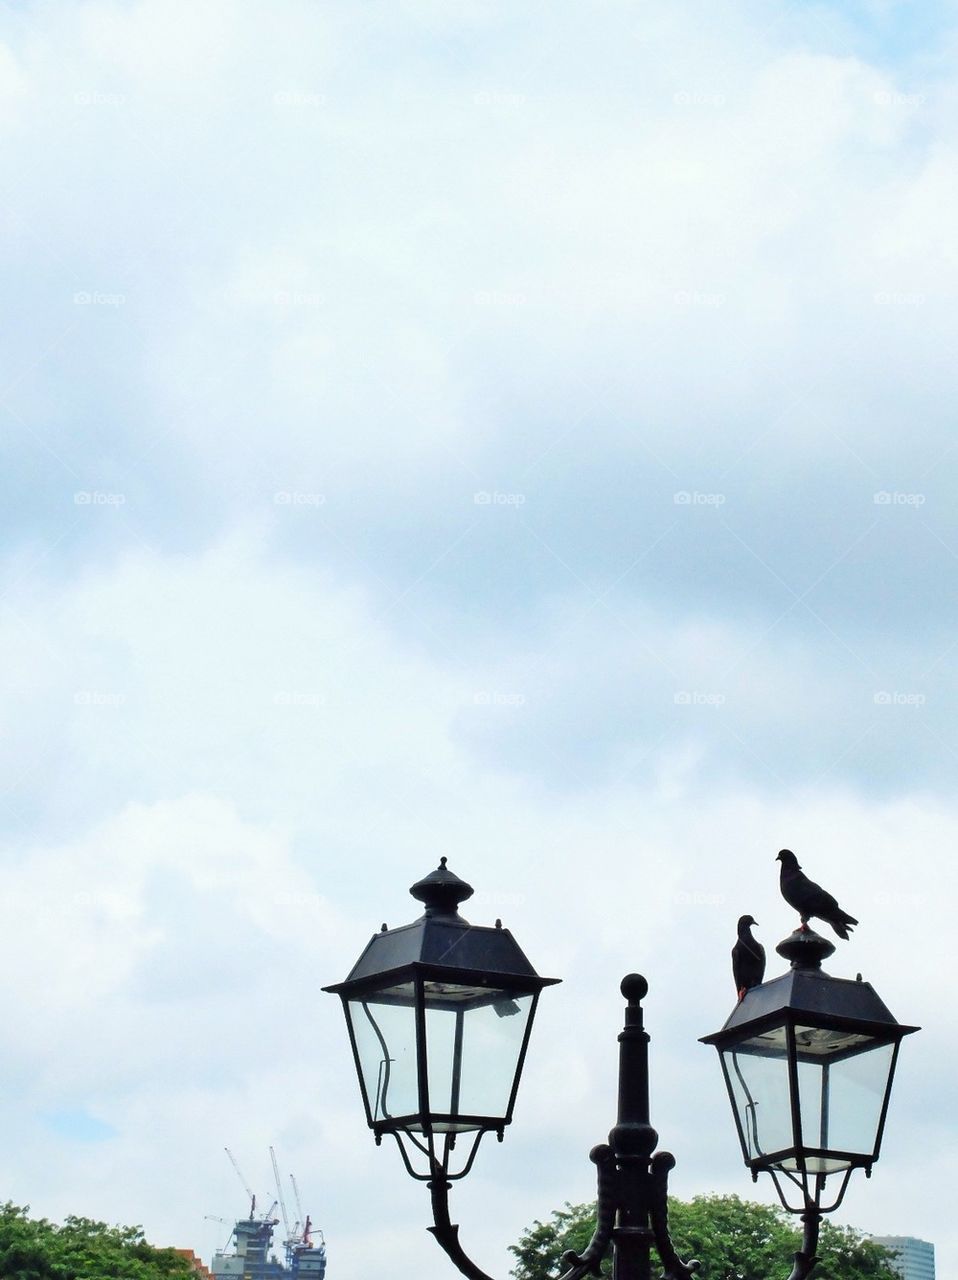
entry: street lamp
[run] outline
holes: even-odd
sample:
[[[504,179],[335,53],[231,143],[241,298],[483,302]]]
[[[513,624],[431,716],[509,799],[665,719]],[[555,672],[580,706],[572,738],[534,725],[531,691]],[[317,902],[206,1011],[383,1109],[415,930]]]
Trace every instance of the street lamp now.
[[[379,1145],[387,1133],[396,1138],[407,1172],[430,1187],[435,1238],[461,1273],[471,1280],[491,1280],[464,1252],[449,1213],[450,1184],[469,1173],[484,1132],[495,1132],[500,1142],[511,1119],[540,990],[558,980],[539,977],[507,929],[470,925],[457,910],[474,890],[447,868],[444,857],[438,869],[412,886],[410,893],[425,906],[423,915],[412,924],[375,934],[345,981],[323,989],[341,996],[367,1120]],[[803,1214],[804,1239],[789,1280],[804,1280],[814,1266],[821,1215],[838,1206],[853,1168],[870,1169],[878,1155],[900,1039],[918,1028],[899,1025],[868,984],[831,978],[820,965],[835,947],[803,926],[777,948],[791,963],[790,973],[747,991],[721,1031],[704,1039],[718,1048],[746,1162],[754,1175],[768,1170],[787,1210]],[[617,1121],[608,1140],[589,1154],[598,1174],[596,1229],[584,1252],[564,1254],[564,1280],[594,1275],[611,1249],[614,1280],[650,1280],[653,1247],[662,1263],[664,1280],[691,1280],[699,1263],[681,1261],[669,1235],[667,1201],[672,1154],[656,1150],[658,1135],[650,1123],[648,1045],[641,1005],[649,986],[642,976],[630,973],[620,985],[627,1004],[620,1036]],[[842,1178],[832,1203],[824,1204],[826,1181],[835,1174]],[[801,1199],[797,1208],[788,1202],[789,1188]],[[455,1153],[462,1137],[465,1156]]]
[[[511,1120],[522,1067],[540,990],[560,980],[539,977],[507,929],[471,926],[459,913],[458,905],[472,895],[474,889],[447,869],[444,857],[439,868],[411,887],[410,894],[424,904],[424,914],[413,924],[375,934],[345,981],[323,989],[341,996],[368,1122],[379,1144],[386,1133],[395,1137],[409,1174],[423,1181],[459,1179],[469,1172],[483,1134],[492,1130],[500,1139]],[[454,1165],[456,1141],[465,1135],[469,1144],[465,1158]]]
[[[539,977],[507,929],[472,926],[459,915],[458,905],[472,895],[472,888],[449,870],[443,857],[439,869],[413,885],[409,892],[426,906],[423,915],[412,924],[375,934],[345,981],[323,989],[341,996],[367,1119],[379,1145],[386,1134],[395,1136],[407,1171],[430,1187],[434,1225],[429,1229],[461,1273],[473,1280],[491,1280],[464,1252],[449,1214],[450,1184],[470,1172],[483,1133],[493,1130],[502,1141],[505,1126],[510,1123],[539,991],[559,980]],[[649,1122],[648,1042],[641,1005],[648,988],[645,979],[633,973],[620,984],[627,1005],[620,1043],[618,1119],[607,1144],[595,1147],[589,1156],[598,1170],[597,1232],[583,1254],[566,1253],[563,1280],[578,1280],[597,1273],[600,1261],[612,1247],[617,1280],[650,1280],[650,1250],[655,1247],[669,1280],[690,1280],[698,1263],[685,1264],[677,1257],[667,1230],[667,1178],[675,1159],[666,1152],[653,1153],[659,1138]],[[462,1134],[472,1139],[464,1158],[454,1159],[456,1144]]]
[[[796,1258],[793,1280],[808,1274],[813,1267],[821,1217],[840,1205],[853,1169],[863,1168],[868,1177],[879,1153],[900,1041],[919,1028],[898,1024],[869,983],[835,978],[821,970],[822,961],[835,951],[834,945],[804,926],[778,945],[776,951],[791,963],[790,972],[747,991],[720,1031],[702,1039],[718,1049],[745,1162],[756,1181],[760,1172],[769,1172],[784,1208],[802,1215],[804,1226],[803,1248]],[[829,1192],[828,1179],[838,1182]]]

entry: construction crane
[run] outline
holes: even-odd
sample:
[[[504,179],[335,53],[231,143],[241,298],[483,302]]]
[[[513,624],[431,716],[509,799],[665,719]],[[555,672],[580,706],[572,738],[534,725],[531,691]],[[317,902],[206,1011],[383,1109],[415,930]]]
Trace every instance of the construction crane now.
[[[248,1197],[250,1198],[251,1204],[249,1217],[252,1219],[255,1213],[256,1201],[255,1195],[248,1185],[244,1176],[235,1158],[229,1148],[224,1148],[229,1159],[234,1168],[240,1181],[244,1188]]]
[[[299,1232],[306,1233],[302,1230],[306,1224],[304,1217],[298,1187],[294,1176],[291,1172],[290,1178],[294,1193],[298,1217],[297,1227]]]
[[[227,1238],[226,1244],[227,1246],[232,1235],[233,1225],[229,1220],[217,1215],[204,1215],[204,1219],[207,1220],[217,1222],[230,1228],[230,1237]],[[222,1246],[225,1250],[226,1245]]]
[[[282,1215],[286,1239],[289,1240],[290,1233],[287,1210],[283,1196],[277,1159],[273,1145],[269,1147],[277,1192],[278,1202]]]

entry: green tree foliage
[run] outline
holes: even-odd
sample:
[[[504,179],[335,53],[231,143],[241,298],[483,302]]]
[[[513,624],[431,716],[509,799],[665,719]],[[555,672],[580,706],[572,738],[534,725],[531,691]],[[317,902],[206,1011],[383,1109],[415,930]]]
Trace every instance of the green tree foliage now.
[[[29,1219],[28,1210],[8,1202],[0,1208],[0,1277],[16,1280],[191,1280],[193,1273],[188,1261],[171,1249],[159,1249],[147,1244],[139,1227],[114,1227],[82,1217],[68,1217],[60,1227],[43,1219]]]
[[[789,1273],[794,1253],[802,1241],[794,1219],[776,1206],[757,1204],[732,1196],[696,1196],[690,1203],[670,1199],[670,1230],[680,1257],[700,1259],[704,1280],[785,1280]],[[595,1205],[568,1205],[554,1212],[547,1223],[536,1221],[510,1250],[518,1260],[512,1273],[516,1280],[549,1280],[561,1274],[561,1255],[570,1248],[580,1253],[591,1237],[595,1224]],[[896,1280],[896,1273],[889,1267],[889,1252],[852,1229],[831,1224],[826,1220],[822,1225],[815,1280]],[[606,1258],[602,1274],[610,1273],[611,1264]]]

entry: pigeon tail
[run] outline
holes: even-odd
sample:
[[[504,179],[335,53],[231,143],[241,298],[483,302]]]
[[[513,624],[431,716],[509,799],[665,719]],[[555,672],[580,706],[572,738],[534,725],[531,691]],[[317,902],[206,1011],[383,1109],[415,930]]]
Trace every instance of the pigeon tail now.
[[[852,928],[859,923],[858,920],[844,913],[839,917],[834,918],[827,921],[832,927],[838,936],[844,940],[849,940],[849,935]]]

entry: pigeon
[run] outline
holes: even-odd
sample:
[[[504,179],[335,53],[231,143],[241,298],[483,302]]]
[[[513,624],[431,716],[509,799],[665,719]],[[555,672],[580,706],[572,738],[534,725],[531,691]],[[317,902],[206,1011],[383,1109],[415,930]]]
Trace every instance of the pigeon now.
[[[737,941],[731,952],[733,976],[740,1003],[748,990],[761,984],[764,978],[766,959],[764,947],[751,935],[751,926],[758,924],[751,915],[744,915],[739,918],[737,929]]]
[[[782,897],[801,914],[802,929],[807,929],[809,917],[816,917],[829,924],[840,938],[848,940],[850,927],[858,924],[857,920],[842,909],[834,897],[803,874],[795,854],[787,849],[782,849],[776,859],[781,862],[780,883]]]

